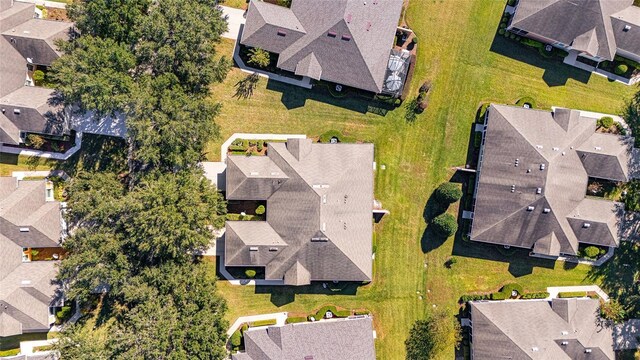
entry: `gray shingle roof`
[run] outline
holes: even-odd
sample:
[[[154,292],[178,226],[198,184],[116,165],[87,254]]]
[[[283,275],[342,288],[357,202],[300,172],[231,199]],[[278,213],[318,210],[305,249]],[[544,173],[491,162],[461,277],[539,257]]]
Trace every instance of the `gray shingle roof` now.
[[[61,55],[55,44],[56,39],[61,39],[68,40],[73,24],[68,22],[53,21],[38,19],[31,19],[5,31],[1,35],[26,59],[30,58],[34,64],[50,66],[52,62]]]
[[[58,202],[45,202],[45,181],[18,181],[14,178],[0,178],[0,336],[9,336],[31,331],[46,331],[50,328],[48,310],[55,297],[57,288],[52,282],[57,272],[55,261],[22,262],[23,248],[59,247],[61,228],[61,216]],[[21,231],[21,228],[28,228],[29,232]]]
[[[312,143],[310,139],[291,139],[286,143],[268,143],[268,156],[262,157],[230,156],[227,161],[227,198],[234,200],[267,200],[266,222],[227,222],[227,230],[225,238],[225,266],[265,266],[267,279],[298,279],[297,285],[307,284],[311,280],[369,281],[371,277],[373,178],[373,144],[326,144]]]
[[[603,326],[598,317],[599,300],[585,298],[577,299],[554,299],[551,304],[545,300],[523,300],[476,302],[470,302],[471,316],[473,328],[472,355],[475,360],[514,359],[548,359],[561,360],[566,359],[611,360],[615,358],[613,348],[613,337],[611,328]],[[584,353],[587,348],[592,349],[590,353]]]
[[[244,45],[261,48],[279,54],[277,67],[317,79],[321,79],[380,93],[402,6],[402,0],[375,0],[366,2],[355,0],[334,0],[329,7],[326,3],[309,0],[294,0],[290,9],[259,1],[252,1],[248,9],[247,18],[241,41]]]
[[[630,6],[625,9],[612,15],[612,28],[618,49],[640,56],[640,7],[634,6]],[[627,25],[630,29],[624,29]]]
[[[354,319],[309,323],[291,324],[280,327],[271,327],[264,329],[251,329],[244,333],[245,345],[245,352],[232,355],[232,360],[276,360],[287,359],[338,360],[375,360],[375,352],[372,322],[371,318]]]
[[[596,119],[582,116],[576,110],[560,109],[552,112],[499,105],[492,105],[489,109],[483,152],[483,159],[478,171],[479,177],[471,236],[471,240],[533,249],[537,253],[556,256],[562,253],[575,255],[579,242],[608,246],[618,246],[618,232],[622,229],[623,204],[602,200],[586,198],[586,189],[589,176],[623,181],[628,179],[628,168],[632,160],[633,138],[596,133]]]
[[[632,6],[633,0],[520,0],[510,26],[571,46],[576,49],[608,60],[612,60],[618,47],[616,40],[620,39],[628,49],[630,44],[639,41],[637,36],[634,41],[630,36],[618,33],[616,22],[611,17]],[[640,53],[632,51],[636,54]]]

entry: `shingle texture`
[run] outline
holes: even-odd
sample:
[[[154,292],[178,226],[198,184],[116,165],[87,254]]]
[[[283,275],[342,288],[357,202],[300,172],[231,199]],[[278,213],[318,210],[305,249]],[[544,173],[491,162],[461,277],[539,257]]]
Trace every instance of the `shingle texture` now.
[[[57,107],[49,105],[49,99],[54,91],[50,89],[27,86],[27,63],[48,66],[61,55],[54,43],[58,39],[67,39],[70,35],[73,24],[68,22],[50,21],[33,18],[35,5],[19,2],[6,1],[0,8],[0,53],[3,59],[0,63],[0,106],[3,110],[0,114],[0,143],[16,145],[20,143],[20,131],[51,135],[61,135],[69,132],[67,122]]]
[[[539,254],[557,256],[561,253],[576,254],[579,242],[605,246],[617,246],[624,213],[624,204],[593,198],[586,198],[587,185],[589,177],[626,182],[629,178],[629,167],[634,161],[633,138],[607,134],[596,133],[596,119],[583,116],[578,110],[558,109],[553,112],[492,104],[489,110],[482,154],[471,235],[471,240],[532,249]]]
[[[227,162],[227,200],[266,200],[266,221],[230,221],[226,223],[225,266],[253,266],[266,267],[266,279],[283,279],[290,285],[303,285],[315,280],[367,281],[371,279],[373,179],[373,144],[326,144],[312,143],[310,139],[290,139],[285,143],[268,143],[268,156],[259,157],[229,156]]]
[[[50,304],[56,301],[56,286],[53,282],[57,273],[55,261],[22,262],[23,248],[58,248],[61,235],[61,218],[59,202],[45,202],[45,181],[18,181],[14,178],[2,177],[0,183],[0,337],[16,335],[26,332],[45,331],[49,329],[48,311]]]
[[[241,43],[248,46],[257,47],[279,54],[277,66],[282,69],[316,79],[321,79],[379,93],[382,89],[386,68],[389,58],[402,5],[402,0],[373,0],[369,1],[347,0],[334,0],[330,5],[326,2],[309,0],[294,0],[290,9],[260,1],[252,1],[248,9],[246,23],[242,36]]]
[[[640,56],[640,23],[640,16],[636,7],[632,6],[633,0],[520,0],[510,26],[568,45],[575,49],[606,60],[613,60],[618,48],[636,55]],[[629,25],[632,31],[624,29],[625,25]]]
[[[326,321],[311,323],[290,324],[280,327],[270,327],[266,329],[250,330],[244,333],[245,345],[245,352],[232,355],[232,360],[279,360],[283,359],[336,360],[375,360],[375,351],[371,318],[362,318],[334,321]]]
[[[551,302],[544,300],[525,300],[474,302],[469,303],[472,323],[472,357],[476,360],[513,359],[532,360],[544,359],[565,360],[614,360],[612,329],[599,320],[599,300],[585,298],[555,299]]]

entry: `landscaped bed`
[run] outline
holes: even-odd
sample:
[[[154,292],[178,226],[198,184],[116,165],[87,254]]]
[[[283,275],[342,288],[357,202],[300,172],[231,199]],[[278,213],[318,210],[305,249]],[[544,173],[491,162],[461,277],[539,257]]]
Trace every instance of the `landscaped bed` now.
[[[608,72],[622,77],[628,79],[635,77],[640,75],[640,63],[616,55],[613,61],[603,61],[598,64],[598,68]]]

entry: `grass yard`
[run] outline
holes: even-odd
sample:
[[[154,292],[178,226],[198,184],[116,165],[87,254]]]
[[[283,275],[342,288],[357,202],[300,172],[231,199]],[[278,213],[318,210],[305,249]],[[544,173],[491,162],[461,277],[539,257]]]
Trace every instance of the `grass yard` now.
[[[541,107],[560,106],[603,112],[619,113],[627,97],[637,90],[541,57],[535,52],[516,47],[502,37],[493,39],[502,14],[504,2],[460,0],[455,2],[411,0],[406,19],[420,38],[417,65],[412,85],[413,97],[422,82],[428,79],[433,82],[428,109],[413,123],[406,123],[404,106],[380,116],[365,100],[350,98],[336,99],[323,92],[306,90],[260,79],[251,99],[234,98],[236,83],[246,76],[235,68],[225,82],[212,87],[213,99],[224,104],[216,120],[221,128],[221,138],[209,146],[208,158],[218,161],[221,142],[234,132],[304,133],[312,137],[334,128],[357,139],[376,143],[376,163],[385,165],[387,170],[377,170],[375,195],[391,213],[375,230],[377,252],[374,264],[374,281],[370,285],[345,289],[341,294],[330,293],[318,286],[298,288],[263,288],[231,286],[221,280],[218,287],[229,302],[228,320],[233,321],[237,316],[281,311],[308,312],[329,303],[348,308],[367,308],[373,311],[378,338],[376,342],[378,359],[404,359],[404,340],[412,323],[436,306],[457,312],[457,300],[463,293],[496,291],[505,283],[517,281],[528,291],[541,291],[547,286],[581,284],[590,268],[531,259],[520,253],[506,259],[493,248],[449,240],[424,254],[421,245],[426,226],[422,216],[427,200],[435,187],[452,176],[451,167],[465,164],[469,136],[477,107],[483,101],[511,103],[524,96],[532,96]],[[459,261],[449,270],[443,265],[454,253]],[[230,54],[233,44],[226,39],[219,51]],[[442,358],[452,359],[452,350]]]
[[[46,170],[52,169],[59,162],[52,160],[48,160],[35,157],[21,156],[13,154],[0,153],[0,176],[11,176],[12,171],[23,171]]]

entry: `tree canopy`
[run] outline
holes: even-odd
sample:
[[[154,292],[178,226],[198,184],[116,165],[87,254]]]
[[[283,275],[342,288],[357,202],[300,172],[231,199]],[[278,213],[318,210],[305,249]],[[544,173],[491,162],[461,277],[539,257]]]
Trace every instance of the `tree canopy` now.
[[[407,360],[427,360],[440,358],[441,353],[450,347],[457,346],[461,339],[460,326],[456,319],[447,312],[443,310],[437,310],[425,319],[416,321],[410,331],[407,339],[405,342]]]

